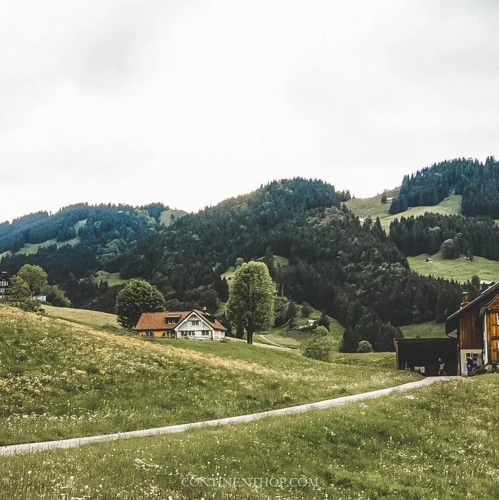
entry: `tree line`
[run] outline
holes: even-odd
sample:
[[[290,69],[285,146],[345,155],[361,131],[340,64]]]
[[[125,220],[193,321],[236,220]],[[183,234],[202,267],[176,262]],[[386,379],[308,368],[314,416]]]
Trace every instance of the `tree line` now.
[[[416,256],[425,253],[432,255],[441,250],[444,258],[456,258],[462,255],[472,258],[478,256],[493,260],[499,260],[499,228],[491,218],[483,216],[475,217],[469,217],[457,215],[443,215],[428,212],[421,216],[401,217],[400,220],[396,219],[390,224],[389,236],[401,251],[407,256]]]
[[[396,214],[406,211],[408,207],[437,205],[445,198],[451,194],[462,195],[461,214],[469,216],[476,216],[480,215],[489,216],[495,219],[499,218],[499,164],[493,156],[488,156],[483,164],[478,159],[462,158],[444,161],[422,169],[411,175],[404,176],[399,195],[393,199],[389,210],[390,214]]]

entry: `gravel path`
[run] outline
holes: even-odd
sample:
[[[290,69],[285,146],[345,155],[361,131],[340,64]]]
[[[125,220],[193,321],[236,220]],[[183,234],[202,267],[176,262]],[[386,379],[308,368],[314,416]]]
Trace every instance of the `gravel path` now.
[[[428,377],[419,381],[407,383],[397,386],[364,393],[331,399],[318,402],[252,414],[207,421],[169,426],[156,428],[111,434],[54,441],[5,446],[0,447],[0,456],[5,456],[54,449],[74,448],[85,444],[156,435],[183,432],[194,428],[232,424],[233,423],[248,422],[266,417],[286,415],[300,413],[315,409],[321,409],[339,406],[352,402],[376,398],[396,392],[405,391],[432,384],[452,380],[462,380],[461,377]]]

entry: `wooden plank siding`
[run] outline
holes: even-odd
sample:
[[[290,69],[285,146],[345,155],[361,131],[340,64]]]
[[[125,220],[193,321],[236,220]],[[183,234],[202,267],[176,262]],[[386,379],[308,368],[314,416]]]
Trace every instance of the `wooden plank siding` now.
[[[499,295],[488,305],[487,323],[488,341],[488,345],[490,346],[490,350],[489,354],[491,363],[499,363]]]
[[[481,324],[481,322],[478,317],[479,315],[479,306],[467,309],[460,317],[459,322],[459,346],[461,350],[474,349],[483,349],[483,334]]]

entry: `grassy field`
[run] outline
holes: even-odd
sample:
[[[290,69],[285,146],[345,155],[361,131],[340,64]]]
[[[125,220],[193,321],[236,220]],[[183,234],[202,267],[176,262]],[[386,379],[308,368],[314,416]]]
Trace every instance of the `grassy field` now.
[[[349,200],[346,204],[348,208],[360,218],[364,218],[371,216],[373,220],[379,217],[382,227],[388,232],[390,224],[395,218],[415,216],[423,215],[426,212],[437,213],[445,215],[455,215],[461,213],[461,195],[452,195],[446,198],[439,204],[435,206],[427,206],[413,207],[402,213],[391,216],[388,212],[390,206],[390,202],[386,204],[381,204],[381,194],[371,198]],[[397,196],[399,190],[395,189],[386,193],[388,197]]]
[[[152,437],[85,446],[75,450],[57,450],[21,456],[0,458],[0,497],[11,499],[67,498],[139,500],[144,498],[171,499],[322,499],[453,500],[497,498],[499,451],[491,438],[499,423],[499,375],[486,375],[463,381],[456,381],[327,410],[318,410],[300,415],[266,419],[252,423],[194,430],[184,434]]]
[[[64,245],[70,245],[74,246],[80,243],[80,239],[81,238],[77,237],[70,240],[62,242],[57,242],[56,239],[51,239],[44,242],[39,243],[35,244],[29,243],[25,244],[17,253],[19,254],[28,255],[36,254],[39,248],[47,247],[53,245],[60,247]],[[74,226],[76,233],[78,233],[78,231],[81,226],[86,224],[86,219],[76,222]],[[4,257],[13,254],[9,250],[0,254],[0,259]]]
[[[489,260],[479,257],[474,257],[472,261],[464,257],[452,260],[446,260],[441,257],[440,252],[431,256],[432,262],[425,262],[428,255],[424,254],[416,257],[408,257],[408,261],[411,269],[420,274],[451,279],[461,282],[470,281],[473,275],[477,275],[480,279],[491,280],[497,280],[499,273],[499,262]]]
[[[127,282],[129,280],[125,280],[120,277],[119,272],[113,273],[106,272],[101,270],[94,273],[92,279],[97,285],[102,281],[107,282],[109,286],[121,285]]]
[[[98,311],[50,306],[46,304],[42,306],[48,316],[61,319],[66,320],[88,326],[92,328],[102,329],[102,328],[106,329],[110,327],[118,331],[127,332],[118,324],[116,315]]]
[[[288,326],[286,325],[255,335],[255,342],[267,343],[260,337],[260,335],[264,335],[266,339],[280,346],[289,348],[300,349],[308,340],[313,332],[310,331],[290,330]],[[328,317],[330,321],[330,332],[338,347],[342,338],[344,329],[339,322],[332,318]],[[298,314],[296,321],[296,327],[307,325],[307,319],[319,320],[321,313],[314,309],[309,318],[305,318]]]
[[[117,335],[66,321],[29,314],[0,304],[0,346],[0,444],[48,440],[161,426],[243,414],[278,408],[395,385],[418,378],[416,374],[394,370],[394,354],[363,355],[361,364],[357,355],[339,355],[335,363],[327,364],[305,358],[298,353],[275,350],[235,342],[221,343],[171,340],[149,341],[125,335]]]
[[[436,323],[435,321],[422,323],[410,325],[401,327],[405,338],[415,338],[418,336],[422,338],[442,337],[446,337],[445,332],[445,328],[444,323]]]
[[[365,218],[369,216],[374,219],[378,218],[383,219],[389,216],[388,210],[390,206],[390,201],[385,204],[381,203],[382,192],[381,193],[369,198],[353,198],[346,203],[346,206],[356,215],[361,218]],[[386,192],[387,198],[392,198],[398,196],[400,188],[396,188]]]
[[[160,216],[160,223],[167,227],[172,223],[172,215],[174,218],[174,220],[184,216],[187,215],[187,212],[181,210],[169,209],[163,211]]]

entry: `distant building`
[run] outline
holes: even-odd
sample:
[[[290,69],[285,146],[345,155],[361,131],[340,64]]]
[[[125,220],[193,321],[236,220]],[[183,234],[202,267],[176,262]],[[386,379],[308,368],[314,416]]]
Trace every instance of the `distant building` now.
[[[7,272],[3,271],[0,276],[0,299],[3,299],[5,295],[7,295],[11,286],[10,280],[8,277]]]
[[[195,310],[189,311],[167,312],[154,312],[142,313],[135,329],[140,336],[160,338],[190,339],[193,340],[218,340],[220,341],[225,339],[226,328],[212,315],[205,311]]]

